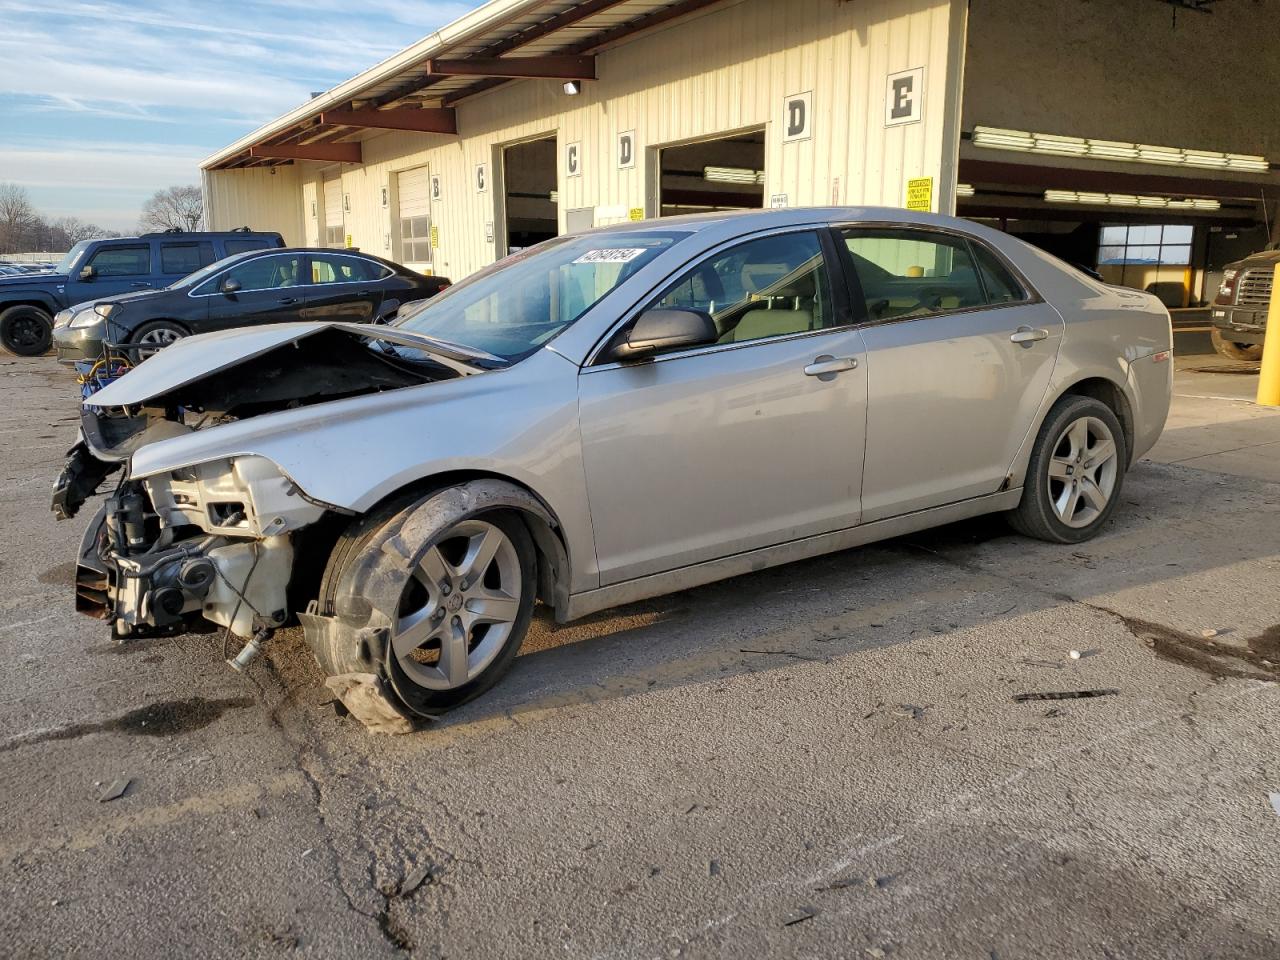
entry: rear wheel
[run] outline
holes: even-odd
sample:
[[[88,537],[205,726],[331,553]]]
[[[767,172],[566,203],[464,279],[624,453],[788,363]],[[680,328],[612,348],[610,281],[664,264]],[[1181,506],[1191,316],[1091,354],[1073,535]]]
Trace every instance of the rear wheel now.
[[[144,360],[165,347],[188,335],[188,331],[180,325],[170,321],[160,320],[145,324],[138,328],[131,339],[131,343],[135,344],[139,360]]]
[[[1013,527],[1023,534],[1051,542],[1076,543],[1095,537],[1114,509],[1120,493],[1129,456],[1123,430],[1113,411],[1100,401],[1090,397],[1071,396],[1058,402],[1044,422],[1032,453],[1019,506],[1009,517]]]
[[[337,545],[321,585],[320,608],[327,616],[357,606],[370,612],[369,622],[387,624],[389,637],[379,671],[397,698],[412,713],[429,716],[460,705],[491,688],[512,664],[530,623],[536,590],[536,561],[534,543],[522,519],[510,509],[456,511],[458,488],[450,488],[406,506],[401,504],[361,525]]]
[[[1223,334],[1220,329],[1214,328],[1211,332],[1211,342],[1216,352],[1220,355],[1231,359],[1243,361],[1257,361],[1261,360],[1264,345],[1258,344],[1247,344],[1229,340]]]
[[[0,313],[0,342],[8,351],[21,356],[38,356],[47,352],[51,344],[52,334],[52,319],[46,311],[32,305],[18,305],[9,308]]]

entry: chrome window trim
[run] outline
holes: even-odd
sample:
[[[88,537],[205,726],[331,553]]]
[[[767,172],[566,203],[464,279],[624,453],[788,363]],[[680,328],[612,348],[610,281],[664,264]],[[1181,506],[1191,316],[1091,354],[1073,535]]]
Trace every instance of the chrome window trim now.
[[[961,316],[977,312],[1027,306],[1047,302],[1021,270],[989,242],[970,233],[943,226],[897,221],[840,221],[829,224],[833,231],[860,229],[898,229],[907,231],[939,234],[980,246],[994,257],[1010,274],[1024,291],[1024,299],[940,311],[918,316],[874,320],[869,318],[853,325],[862,329],[892,324],[931,320],[942,317]],[[855,273],[854,278],[858,286],[857,293],[862,296],[861,283]],[[979,265],[975,262],[975,273]]]
[[[804,331],[730,344],[709,344],[629,363],[611,362],[598,363],[600,354],[620,329],[635,319],[648,303],[674,280],[721,252],[764,237],[805,232],[817,234],[831,226],[827,221],[776,227],[734,237],[705,250],[695,258],[686,261],[652,286],[621,314],[621,318],[612,324],[593,346],[580,370],[584,373],[599,369],[613,369],[624,366],[635,366],[640,363],[659,362],[665,359],[708,353],[829,333],[834,331],[854,329],[861,324],[848,323],[812,331]],[[839,271],[843,281],[844,264],[826,264],[834,309],[834,283],[833,269]],[[824,264],[826,260],[826,250],[822,249]]]
[[[317,256],[339,256],[365,263],[372,263],[389,272],[384,276],[372,280],[350,281],[341,281],[352,285],[357,283],[368,284],[376,283],[395,275],[394,271],[377,261],[346,253],[336,253],[332,254],[325,252]],[[274,290],[290,290],[331,287],[337,282],[329,283],[318,283],[296,284],[286,287],[276,287],[241,289],[236,293],[264,292]],[[241,265],[236,264],[209,278],[199,285],[198,290],[212,283],[219,283],[226,273]],[[225,295],[220,291],[209,293],[198,293],[194,290],[187,293],[187,296],[193,298]],[[264,258],[282,256],[288,256],[285,252],[267,254]],[[309,259],[313,254],[306,253],[299,256]]]

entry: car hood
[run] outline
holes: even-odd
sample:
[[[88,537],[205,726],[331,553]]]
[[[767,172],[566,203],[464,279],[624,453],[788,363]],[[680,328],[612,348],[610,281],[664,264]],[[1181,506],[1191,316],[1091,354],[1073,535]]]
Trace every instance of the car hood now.
[[[153,355],[128,374],[92,395],[92,407],[127,407],[142,404],[277,349],[315,337],[328,331],[337,331],[363,338],[372,338],[422,351],[457,373],[464,374],[487,368],[484,362],[501,361],[495,357],[475,353],[437,341],[430,337],[392,327],[338,322],[285,323],[240,328],[184,338]]]
[[[13,276],[0,276],[0,286],[17,286],[50,285],[65,284],[67,280],[67,275],[55,273],[27,273]]]

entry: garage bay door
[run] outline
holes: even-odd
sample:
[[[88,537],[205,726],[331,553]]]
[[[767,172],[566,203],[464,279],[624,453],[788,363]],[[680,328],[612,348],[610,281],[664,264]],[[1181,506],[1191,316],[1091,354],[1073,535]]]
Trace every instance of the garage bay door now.
[[[329,247],[345,247],[345,240],[344,221],[342,203],[342,187],[340,178],[325,180],[323,190],[324,200],[325,236],[325,245]]]
[[[400,259],[407,264],[428,264],[433,260],[430,242],[430,188],[428,170],[426,166],[398,173],[398,193],[400,240]]]

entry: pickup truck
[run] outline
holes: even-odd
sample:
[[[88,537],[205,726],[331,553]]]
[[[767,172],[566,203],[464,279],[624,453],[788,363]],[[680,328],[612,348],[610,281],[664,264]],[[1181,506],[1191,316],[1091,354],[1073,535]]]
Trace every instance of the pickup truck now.
[[[1280,243],[1273,243],[1263,250],[1226,266],[1218,293],[1211,306],[1212,342],[1217,354],[1237,360],[1261,360],[1275,268],[1280,259]]]
[[[85,240],[72,247],[52,272],[0,277],[0,344],[12,353],[24,356],[43,355],[50,347],[54,314],[73,305],[133,291],[166,287],[204,266],[239,252],[285,246],[280,233],[250,231],[247,227],[225,232],[192,232],[170,231],[146,234],[138,237]]]

